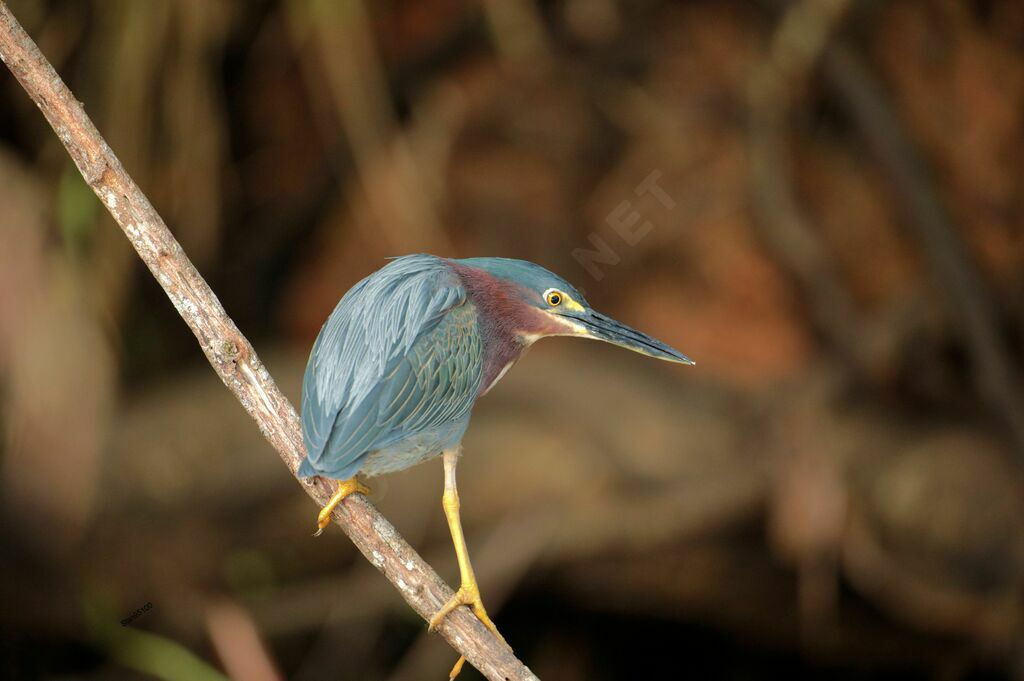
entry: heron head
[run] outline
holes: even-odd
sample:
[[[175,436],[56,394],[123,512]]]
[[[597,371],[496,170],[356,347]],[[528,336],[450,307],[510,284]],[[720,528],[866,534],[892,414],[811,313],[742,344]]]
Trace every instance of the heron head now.
[[[533,318],[543,321],[534,328],[519,329],[524,335],[538,337],[557,335],[575,336],[604,341],[660,360],[693,365],[694,361],[668,345],[646,334],[599,313],[590,306],[580,292],[561,277],[536,264],[526,261],[501,258],[469,258],[457,262],[483,270],[504,284],[513,294],[515,299],[538,312]]]

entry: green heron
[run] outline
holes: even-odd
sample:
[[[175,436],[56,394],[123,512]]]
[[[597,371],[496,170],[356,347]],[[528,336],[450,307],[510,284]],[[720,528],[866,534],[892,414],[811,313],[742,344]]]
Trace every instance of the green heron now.
[[[461,441],[477,399],[486,394],[535,341],[546,336],[572,336],[602,340],[666,361],[693,365],[691,360],[666,344],[594,311],[575,288],[548,270],[527,261],[501,258],[448,259],[422,254],[399,257],[355,285],[341,299],[318,335],[305,371],[302,398],[302,427],[307,454],[298,471],[302,477],[321,476],[338,481],[336,492],[319,514],[317,535],[329,524],[333,510],[348,494],[369,492],[357,479],[404,469],[441,454],[446,478],[442,500],[460,570],[460,588],[429,622],[432,631],[454,607],[469,605],[483,624],[500,637],[482,602],[461,527],[455,472]],[[460,658],[451,675],[457,674],[464,660]]]

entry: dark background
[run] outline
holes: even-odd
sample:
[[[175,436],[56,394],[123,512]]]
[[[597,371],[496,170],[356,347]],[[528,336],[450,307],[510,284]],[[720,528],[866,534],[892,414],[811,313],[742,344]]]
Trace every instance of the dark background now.
[[[698,360],[695,368],[667,365],[604,345],[559,339],[541,342],[477,408],[459,473],[463,513],[485,603],[519,656],[546,681],[639,678],[1024,679],[1024,409],[1020,395],[1024,335],[1024,8],[1018,0],[809,2],[572,0],[236,2],[197,0],[18,1],[11,4],[296,405],[305,358],[321,323],[346,288],[397,254],[497,255],[535,260],[577,284],[595,307],[657,336]],[[16,81],[4,70],[0,85],[0,677],[18,679],[443,679],[455,657],[335,528],[314,540],[315,508],[210,369],[191,335]],[[372,483],[379,508],[451,583],[458,575],[440,505],[441,466],[437,461]]]

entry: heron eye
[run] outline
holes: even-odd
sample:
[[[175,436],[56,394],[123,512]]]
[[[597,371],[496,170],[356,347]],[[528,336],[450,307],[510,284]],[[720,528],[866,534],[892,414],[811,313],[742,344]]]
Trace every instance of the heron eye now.
[[[546,301],[550,306],[554,307],[559,305],[562,301],[562,294],[557,291],[549,291],[546,295]]]

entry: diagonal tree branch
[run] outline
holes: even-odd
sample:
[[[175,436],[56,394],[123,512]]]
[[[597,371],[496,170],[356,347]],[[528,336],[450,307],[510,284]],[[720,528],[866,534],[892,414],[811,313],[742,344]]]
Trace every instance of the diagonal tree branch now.
[[[47,118],[86,181],[108,209],[194,334],[215,371],[252,417],[294,476],[305,453],[298,417],[257,356],[141,190],[135,184],[67,87],[4,3],[0,1],[0,57]],[[347,499],[335,512],[333,517],[365,557],[394,584],[408,604],[426,620],[452,595],[451,590],[365,498],[357,495]],[[440,624],[439,633],[489,679],[515,681],[537,679],[506,646],[484,627],[467,608],[457,608]],[[331,494],[326,481],[299,481],[310,496],[323,506]]]

